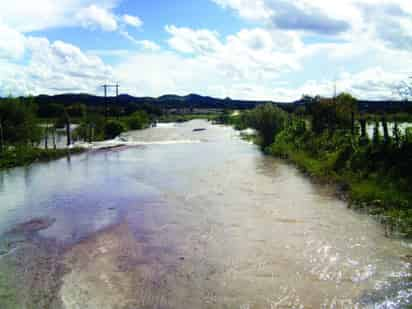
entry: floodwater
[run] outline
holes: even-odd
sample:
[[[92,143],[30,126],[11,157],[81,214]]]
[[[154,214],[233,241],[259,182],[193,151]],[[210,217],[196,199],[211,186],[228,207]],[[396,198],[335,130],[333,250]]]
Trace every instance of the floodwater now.
[[[402,123],[398,123],[398,128],[401,134],[405,134],[405,133],[408,129],[412,128],[412,123],[408,122],[404,122]],[[376,124],[372,122],[368,122],[366,128],[367,134],[369,138],[373,138],[373,136]],[[389,136],[393,136],[394,126],[395,128],[395,123],[393,122],[388,122],[388,130]],[[379,123],[379,132],[382,137],[384,133],[382,123]]]
[[[109,150],[96,150],[68,159],[0,172],[0,231],[3,243],[0,259],[0,308],[284,308],[403,308],[412,302],[412,285],[410,277],[411,246],[405,241],[386,238],[384,229],[371,218],[348,209],[346,203],[337,199],[330,188],[314,184],[293,167],[280,160],[265,156],[253,145],[242,140],[233,129],[198,120],[182,124],[168,124],[122,136],[125,146]],[[20,224],[34,219],[39,219],[26,225]],[[208,130],[194,132],[195,127]]]

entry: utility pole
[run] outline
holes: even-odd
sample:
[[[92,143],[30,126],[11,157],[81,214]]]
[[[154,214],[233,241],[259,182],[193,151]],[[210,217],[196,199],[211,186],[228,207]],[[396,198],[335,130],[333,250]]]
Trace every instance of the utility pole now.
[[[107,99],[108,89],[111,88],[116,88],[116,101],[117,103],[117,98],[119,94],[119,88],[120,86],[117,82],[115,85],[105,84],[102,87],[104,88],[104,92],[105,110],[105,118],[107,123],[108,117],[108,97]]]
[[[105,113],[105,119],[107,123],[108,113],[108,108],[107,97],[107,93],[108,85],[106,84],[102,86],[104,89],[104,97]]]

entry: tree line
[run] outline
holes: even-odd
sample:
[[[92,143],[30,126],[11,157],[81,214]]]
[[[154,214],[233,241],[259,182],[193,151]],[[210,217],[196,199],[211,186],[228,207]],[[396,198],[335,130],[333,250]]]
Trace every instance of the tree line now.
[[[255,129],[258,133],[256,141],[266,153],[285,158],[293,162],[308,174],[323,181],[336,183],[350,199],[352,206],[362,208],[376,215],[389,226],[407,235],[412,236],[412,171],[412,129],[401,131],[398,123],[395,121],[390,129],[387,114],[375,115],[372,124],[367,115],[358,110],[356,99],[345,93],[331,99],[318,98],[305,106],[291,111],[286,111],[271,104],[261,106],[233,117],[227,117],[227,121],[239,129],[250,127]],[[368,124],[374,127],[372,137],[367,131]]]

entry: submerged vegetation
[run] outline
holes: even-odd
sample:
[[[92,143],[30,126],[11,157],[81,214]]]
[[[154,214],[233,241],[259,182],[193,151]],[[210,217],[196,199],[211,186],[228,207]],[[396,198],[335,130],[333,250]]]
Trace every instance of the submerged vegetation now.
[[[358,112],[355,99],[347,94],[343,94],[334,99],[321,99],[307,106],[304,113],[288,113],[269,104],[229,118],[228,122],[240,129],[248,127],[254,128],[259,134],[257,142],[266,153],[289,160],[309,175],[321,181],[338,184],[339,191],[350,200],[350,205],[377,216],[391,230],[412,237],[412,164],[412,130],[400,131],[396,122],[392,131],[389,130],[386,116],[374,117],[375,127],[371,140],[366,133],[366,117]]]
[[[51,101],[36,103],[36,97],[9,98],[0,100],[0,169],[23,165],[27,165],[37,161],[46,161],[62,157],[72,153],[78,153],[82,149],[73,149],[72,145],[78,141],[90,143],[114,138],[129,130],[141,130],[149,127],[154,123],[167,121],[182,122],[200,118],[214,121],[219,115],[217,111],[209,110],[205,113],[189,109],[181,110],[177,109],[172,114],[152,104],[102,105],[87,105],[79,103],[65,103],[58,104]],[[58,135],[65,135],[65,143],[58,146],[56,142]]]
[[[43,149],[35,147],[25,146],[17,146],[11,149],[11,148],[0,153],[0,169],[16,167],[17,166],[29,165],[35,162],[45,162],[57,159],[84,152],[84,148],[58,149]]]
[[[51,160],[84,151],[79,148],[58,148],[56,144],[56,137],[59,129],[66,135],[67,141],[66,145],[71,146],[76,139],[89,142],[113,138],[127,130],[136,130],[148,127],[153,120],[153,116],[149,114],[144,110],[131,110],[121,116],[104,118],[104,109],[94,108],[89,108],[81,104],[74,104],[66,106],[57,104],[51,104],[37,105],[32,98],[8,98],[0,101],[0,169],[30,164],[34,162]],[[75,128],[72,123],[78,124]]]

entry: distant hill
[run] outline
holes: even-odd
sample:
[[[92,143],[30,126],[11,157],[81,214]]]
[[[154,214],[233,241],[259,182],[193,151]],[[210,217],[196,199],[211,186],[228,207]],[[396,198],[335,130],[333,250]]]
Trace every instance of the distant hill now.
[[[122,94],[117,97],[107,97],[107,104],[111,105],[116,105],[122,108],[130,108],[135,109],[141,106],[165,109],[179,109],[183,108],[210,109],[221,109],[225,108],[238,109],[248,109],[253,108],[261,104],[269,103],[276,104],[286,109],[290,109],[307,104],[307,101],[301,100],[290,102],[259,101],[247,100],[233,100],[229,98],[221,99],[207,96],[203,96],[196,94],[190,94],[186,96],[181,96],[170,94],[164,95],[157,98],[149,97],[136,97],[126,94]],[[39,104],[60,104],[69,105],[79,103],[91,106],[103,106],[106,102],[104,97],[85,94],[63,94],[54,96],[42,95],[34,97],[35,102]],[[373,112],[384,111],[412,111],[412,102],[394,101],[371,101],[359,100],[359,106],[360,110]]]
[[[269,103],[269,101],[254,101],[242,100],[220,99],[206,96],[202,96],[195,94],[190,94],[186,96],[170,95],[165,95],[157,98],[149,97],[136,97],[125,94],[122,94],[117,97],[108,97],[107,102],[109,105],[116,104],[121,107],[125,107],[131,105],[152,104],[160,108],[165,108],[169,109],[174,108],[227,108],[246,109],[255,107],[260,104]],[[42,95],[34,97],[35,102],[39,104],[49,104],[51,103],[68,105],[78,103],[94,106],[100,105],[104,105],[106,101],[104,97],[85,94],[63,94],[54,96]]]

